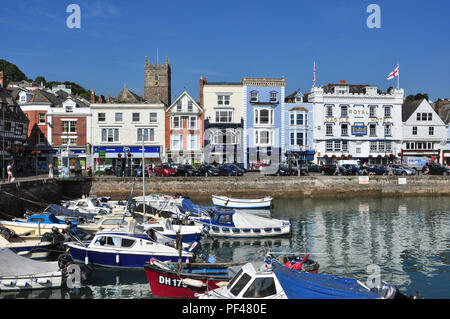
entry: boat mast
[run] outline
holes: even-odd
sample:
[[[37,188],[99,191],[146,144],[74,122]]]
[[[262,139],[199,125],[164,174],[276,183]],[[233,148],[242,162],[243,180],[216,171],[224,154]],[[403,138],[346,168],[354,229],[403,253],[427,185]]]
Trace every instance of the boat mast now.
[[[146,221],[146,209],[145,190],[145,157],[144,134],[142,134],[142,164],[143,170],[142,168],[143,180],[143,223],[147,222]]]

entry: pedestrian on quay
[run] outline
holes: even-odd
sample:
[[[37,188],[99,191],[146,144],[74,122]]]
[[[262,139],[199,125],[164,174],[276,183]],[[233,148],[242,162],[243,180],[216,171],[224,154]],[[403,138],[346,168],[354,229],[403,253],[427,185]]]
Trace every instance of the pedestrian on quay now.
[[[8,179],[8,183],[11,183],[15,181],[15,179],[13,175],[13,162],[9,162],[7,168]]]
[[[335,171],[333,175],[333,176],[338,175],[339,175],[339,165],[336,161],[335,170]]]
[[[364,162],[363,167],[362,173],[363,175],[367,175],[368,174],[367,167],[367,162]]]
[[[53,165],[51,162],[48,167],[49,167],[49,179],[53,179],[54,178],[53,175],[54,171],[53,173]]]
[[[392,164],[389,164],[388,169],[388,176],[393,176],[393,171]]]

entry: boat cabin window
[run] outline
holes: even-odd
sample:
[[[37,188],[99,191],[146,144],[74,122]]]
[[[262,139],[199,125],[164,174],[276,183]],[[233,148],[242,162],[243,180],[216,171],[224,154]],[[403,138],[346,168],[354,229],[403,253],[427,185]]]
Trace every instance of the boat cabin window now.
[[[101,207],[101,206],[98,200],[96,199],[91,199],[91,203],[92,203],[94,207]]]
[[[30,218],[30,222],[36,222],[34,223],[42,222],[40,223],[45,222],[45,218]]]
[[[219,215],[217,219],[216,220],[218,223],[223,224],[231,224],[231,216],[227,214],[222,214],[224,215]]]
[[[135,240],[128,239],[124,238],[122,238],[122,247],[127,248],[129,248],[133,246],[135,242]]]
[[[233,285],[241,275],[243,272],[243,271],[241,268],[238,272],[231,280],[228,284],[227,287],[230,288],[233,286]]]
[[[268,277],[264,278],[256,278],[244,294],[243,297],[246,298],[262,298],[276,294],[276,288],[274,279],[271,277]]]
[[[88,207],[88,204],[86,202],[82,201],[83,202],[78,202],[76,206],[79,207]]]
[[[94,244],[94,245],[99,246],[106,246],[117,247],[121,247],[122,242],[122,238],[120,237],[101,236],[101,237],[98,238]]]
[[[122,219],[108,219],[104,221],[103,221],[102,225],[127,225],[129,224],[125,221],[124,220],[122,224]]]
[[[245,272],[242,276],[232,288],[230,291],[231,294],[235,296],[238,296],[241,291],[248,283],[251,279],[251,276],[246,273]]]

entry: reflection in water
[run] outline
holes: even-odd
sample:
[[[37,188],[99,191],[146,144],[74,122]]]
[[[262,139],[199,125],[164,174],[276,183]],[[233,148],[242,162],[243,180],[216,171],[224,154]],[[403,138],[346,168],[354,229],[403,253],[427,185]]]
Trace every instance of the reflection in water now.
[[[267,251],[285,252],[312,253],[311,257],[320,263],[320,273],[356,278],[365,283],[368,277],[368,265],[380,266],[381,279],[397,285],[405,294],[413,295],[418,291],[424,298],[450,298],[450,237],[450,198],[429,198],[315,199],[283,199],[275,200],[271,217],[281,219],[292,219],[293,233],[292,238],[271,238],[258,240],[230,239],[206,240],[201,243],[207,254],[215,256],[218,262],[260,260]],[[95,268],[84,287],[76,290],[60,289],[14,293],[0,293],[0,298],[95,298],[152,298],[144,270],[113,270],[102,268]],[[203,205],[211,205],[211,201],[194,200]]]

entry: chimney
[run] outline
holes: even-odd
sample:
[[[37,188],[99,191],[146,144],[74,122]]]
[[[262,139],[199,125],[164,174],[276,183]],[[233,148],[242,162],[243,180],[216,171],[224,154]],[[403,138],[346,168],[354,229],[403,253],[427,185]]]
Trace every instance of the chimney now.
[[[204,88],[204,86],[207,82],[205,77],[204,79],[201,75],[200,82],[200,107],[203,108],[204,108],[204,96],[203,92]]]
[[[0,71],[0,88],[3,88],[5,86],[5,82],[6,82],[4,78],[4,72],[2,71]]]
[[[104,99],[102,94],[101,96],[100,94],[98,102],[99,104],[103,104]]]
[[[93,105],[96,101],[95,100],[95,91],[93,90],[91,90],[91,102]]]
[[[346,80],[340,80],[340,84],[346,84]]]

